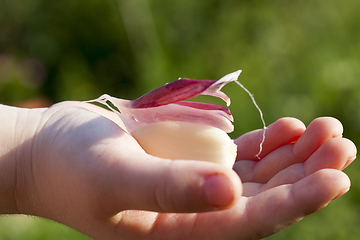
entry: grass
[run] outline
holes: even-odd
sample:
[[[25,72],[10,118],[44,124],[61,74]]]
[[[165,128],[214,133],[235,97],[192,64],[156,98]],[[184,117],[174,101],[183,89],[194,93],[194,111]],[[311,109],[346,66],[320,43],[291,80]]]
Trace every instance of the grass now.
[[[4,215],[0,217],[0,240],[63,240],[67,239],[78,240],[89,240],[92,239],[68,227],[52,221],[40,218],[23,215],[18,215],[8,216]]]

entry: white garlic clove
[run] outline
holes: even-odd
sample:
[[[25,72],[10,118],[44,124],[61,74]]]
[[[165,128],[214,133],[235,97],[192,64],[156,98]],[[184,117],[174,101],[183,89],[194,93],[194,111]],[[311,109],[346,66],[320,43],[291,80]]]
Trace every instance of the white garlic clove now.
[[[147,153],[158,157],[175,160],[178,159],[207,161],[217,163],[232,168],[235,161],[237,148],[232,139],[222,130],[213,126],[190,122],[172,121],[167,121],[163,122],[157,122],[144,125],[137,128],[131,134],[138,142]]]

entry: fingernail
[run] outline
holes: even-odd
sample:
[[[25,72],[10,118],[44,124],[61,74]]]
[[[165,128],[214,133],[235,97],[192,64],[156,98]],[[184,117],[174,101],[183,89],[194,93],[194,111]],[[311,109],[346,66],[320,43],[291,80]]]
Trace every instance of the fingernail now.
[[[218,209],[222,209],[227,207],[233,203],[234,199],[234,192],[233,187],[228,178],[225,176],[221,174],[210,175],[205,181],[204,186],[204,191],[205,199],[213,208]]]

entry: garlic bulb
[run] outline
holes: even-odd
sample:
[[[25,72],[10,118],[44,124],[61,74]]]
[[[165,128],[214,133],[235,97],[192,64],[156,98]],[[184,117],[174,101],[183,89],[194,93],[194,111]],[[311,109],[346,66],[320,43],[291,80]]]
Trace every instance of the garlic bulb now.
[[[143,149],[149,154],[160,157],[173,160],[180,159],[208,161],[224,165],[230,168],[232,167],[235,161],[236,153],[237,148],[232,139],[222,130],[213,126],[190,122],[170,121],[166,121],[164,122],[157,122],[141,126],[134,130],[131,134],[138,142]]]
[[[141,147],[149,154],[160,157],[173,160],[180,159],[186,159],[204,161],[208,161],[221,164],[231,168],[235,161],[237,147],[227,134],[233,131],[233,117],[230,111],[227,107],[205,103],[184,101],[199,95],[208,95],[220,98],[224,100],[229,107],[230,103],[230,98],[220,90],[226,84],[237,80],[242,70],[238,70],[223,77],[219,80],[215,81],[211,80],[197,80],[182,78],[164,85],[134,100],[128,100],[112,97],[108,95],[103,95],[94,101],[105,105],[119,116],[122,120],[126,129],[124,129],[136,139]]]

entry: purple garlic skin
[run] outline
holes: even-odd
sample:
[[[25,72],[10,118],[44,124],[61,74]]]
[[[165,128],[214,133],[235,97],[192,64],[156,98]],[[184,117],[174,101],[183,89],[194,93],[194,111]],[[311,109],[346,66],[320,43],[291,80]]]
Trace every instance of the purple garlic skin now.
[[[205,103],[184,101],[199,95],[209,95],[223,99],[229,107],[231,99],[221,91],[221,88],[228,83],[236,80],[240,74],[241,70],[231,73],[216,81],[210,80],[195,80],[182,78],[164,85],[134,100],[127,100],[115,98],[108,95],[103,95],[95,101],[106,105],[120,117],[126,128],[125,130],[135,138],[143,149],[149,154],[160,157],[173,160],[192,160],[207,161],[217,163],[232,168],[235,161],[237,148],[233,141],[226,133],[233,132],[233,118],[229,109],[226,107]],[[117,109],[108,104],[109,100]]]

